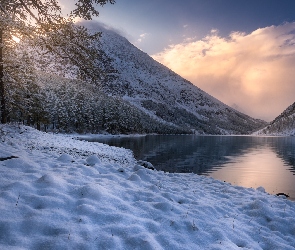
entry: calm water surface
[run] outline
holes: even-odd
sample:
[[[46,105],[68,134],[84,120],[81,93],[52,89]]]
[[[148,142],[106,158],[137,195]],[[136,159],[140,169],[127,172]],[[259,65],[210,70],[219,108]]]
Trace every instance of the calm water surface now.
[[[208,176],[240,186],[256,188],[262,186],[270,193],[275,194],[281,192],[288,194],[292,200],[295,200],[295,137],[262,137],[240,136],[206,136],[184,135],[149,135],[141,137],[126,137],[104,138],[95,139],[87,138],[90,141],[99,141],[114,146],[124,147],[132,150],[136,159],[149,161],[159,170],[182,173],[187,172],[193,172],[202,175]]]

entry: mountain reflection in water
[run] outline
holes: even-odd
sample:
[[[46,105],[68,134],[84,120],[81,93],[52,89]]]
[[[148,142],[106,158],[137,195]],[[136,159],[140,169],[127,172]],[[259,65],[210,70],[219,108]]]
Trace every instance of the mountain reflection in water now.
[[[276,193],[283,192],[290,195],[291,199],[295,199],[295,137],[265,137],[243,136],[207,136],[185,135],[147,135],[149,136],[131,137],[121,137],[101,138],[97,139],[93,138],[87,138],[88,141],[99,141],[114,146],[124,147],[132,150],[136,159],[148,161],[152,163],[156,169],[171,172],[183,173],[187,172],[210,176],[220,180],[226,181],[238,185],[255,188],[262,186],[270,193]]]

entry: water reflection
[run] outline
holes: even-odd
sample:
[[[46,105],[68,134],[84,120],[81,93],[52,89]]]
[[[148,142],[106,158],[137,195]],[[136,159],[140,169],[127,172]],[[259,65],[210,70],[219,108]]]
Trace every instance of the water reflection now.
[[[271,143],[269,143],[269,145],[277,155],[278,157],[282,159],[286,166],[288,166],[289,171],[291,171],[295,176],[295,137],[283,137],[279,138],[271,138]]]
[[[255,188],[262,186],[270,193],[275,194],[282,192],[286,193],[293,199],[295,199],[295,177],[284,164],[284,162],[274,153],[270,147],[264,147],[257,150],[250,150],[244,154],[238,156],[231,162],[225,162],[219,170],[211,172],[210,176],[217,179],[226,181],[236,185]]]
[[[261,137],[239,136],[221,136],[167,135],[168,136],[159,135],[157,136],[133,137],[110,138],[100,139],[98,141],[111,145],[132,149],[136,159],[145,160],[150,162],[159,170],[163,170],[169,172],[193,172],[199,174],[206,175],[238,185],[255,188],[263,185],[267,191],[271,193],[283,192],[288,194],[295,200],[295,137]]]

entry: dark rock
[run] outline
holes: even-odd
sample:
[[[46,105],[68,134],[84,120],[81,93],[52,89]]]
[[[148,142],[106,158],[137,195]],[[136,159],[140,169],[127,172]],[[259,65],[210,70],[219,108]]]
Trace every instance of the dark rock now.
[[[149,162],[140,160],[139,159],[138,164],[148,169],[155,170],[154,166]]]
[[[277,193],[276,196],[285,196],[287,198],[290,196],[284,193]]]
[[[9,157],[0,158],[0,161],[3,161],[15,158],[19,158],[15,156],[11,156]]]

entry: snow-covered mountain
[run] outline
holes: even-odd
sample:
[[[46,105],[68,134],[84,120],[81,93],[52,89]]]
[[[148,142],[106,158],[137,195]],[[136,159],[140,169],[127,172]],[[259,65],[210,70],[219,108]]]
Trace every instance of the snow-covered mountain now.
[[[174,125],[183,129],[194,131],[201,134],[248,134],[266,125],[264,121],[252,118],[228,106],[211,96],[158,62],[131,44],[128,40],[112,30],[107,29],[100,26],[99,29],[102,33],[101,41],[104,50],[113,61],[111,65],[116,69],[117,73],[102,85],[103,91],[110,95],[122,98],[134,106],[148,114],[155,120],[159,122]]]
[[[270,121],[269,125],[255,133],[255,134],[262,135],[295,135],[295,102],[291,105],[277,117],[271,122]]]

